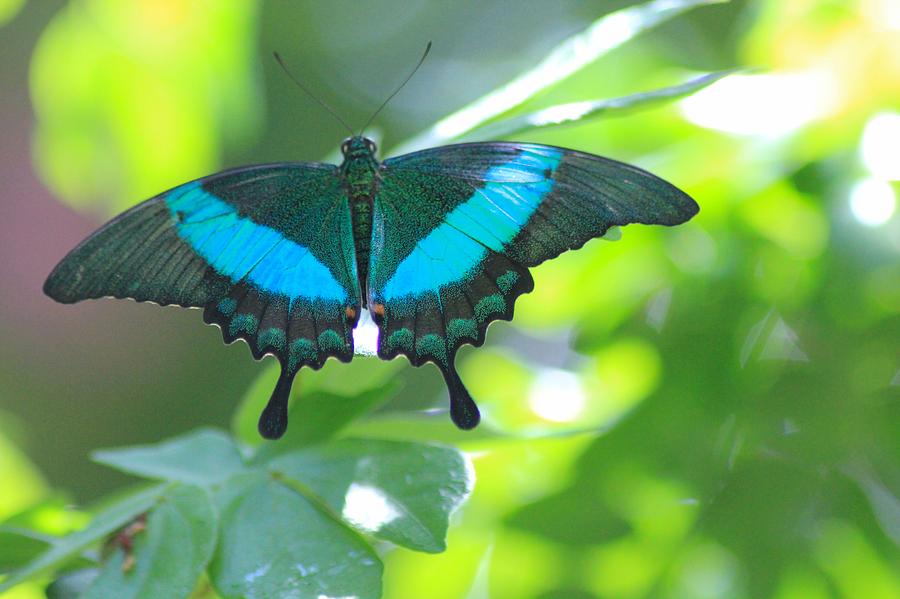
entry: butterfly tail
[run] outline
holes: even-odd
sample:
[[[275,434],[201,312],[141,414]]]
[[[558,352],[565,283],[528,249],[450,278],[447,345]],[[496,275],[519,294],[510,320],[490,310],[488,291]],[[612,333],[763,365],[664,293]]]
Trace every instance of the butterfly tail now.
[[[463,430],[469,430],[474,428],[480,423],[480,414],[479,409],[462,382],[455,368],[452,364],[448,369],[440,368],[447,385],[450,397],[450,411],[451,419],[457,427]]]
[[[282,367],[281,373],[270,399],[260,417],[258,425],[258,429],[262,437],[271,440],[276,440],[282,437],[286,431],[288,420],[288,403],[292,385],[296,372],[286,368]]]

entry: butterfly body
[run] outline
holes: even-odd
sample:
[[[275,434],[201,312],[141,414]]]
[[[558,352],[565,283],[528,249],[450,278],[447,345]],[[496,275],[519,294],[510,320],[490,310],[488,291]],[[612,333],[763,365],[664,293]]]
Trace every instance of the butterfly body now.
[[[357,259],[357,267],[362,300],[365,306],[366,289],[372,230],[372,209],[379,181],[379,173],[381,166],[375,156],[376,149],[372,141],[359,135],[346,140],[342,146],[344,160],[339,169],[344,182],[352,213],[353,235]]]
[[[378,162],[373,141],[357,135],[342,143],[343,162],[338,166],[319,163],[280,163],[232,169],[176,187],[129,210],[94,233],[60,262],[45,283],[45,293],[63,303],[108,296],[203,308],[205,322],[219,325],[226,343],[244,338],[257,360],[267,354],[277,356],[283,370],[260,421],[260,431],[267,439],[282,436],[287,424],[287,404],[293,379],[300,367],[320,368],[329,356],[350,362],[354,353],[352,331],[366,307],[379,328],[378,356],[386,360],[404,354],[415,367],[431,361],[441,370],[450,394],[450,415],[459,428],[477,426],[480,413],[455,370],[455,355],[463,344],[481,345],[492,320],[511,320],[516,297],[534,288],[529,268],[604,234],[609,227],[631,223],[679,225],[699,210],[692,199],[672,185],[641,169],[586,153],[536,144],[501,142],[461,144],[430,149]]]

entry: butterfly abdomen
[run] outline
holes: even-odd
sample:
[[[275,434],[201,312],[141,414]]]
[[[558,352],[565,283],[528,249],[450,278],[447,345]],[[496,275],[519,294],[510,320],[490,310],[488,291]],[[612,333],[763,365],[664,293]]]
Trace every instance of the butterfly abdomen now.
[[[373,200],[377,192],[379,180],[379,164],[370,151],[367,149],[349,153],[341,169],[347,194],[350,201],[352,216],[352,226],[360,288],[362,298],[367,297],[366,286],[371,246],[372,228],[372,212]]]
[[[372,217],[372,204],[370,200],[361,199],[351,203],[354,242],[357,259],[357,266],[362,297],[366,298],[366,285],[371,247]]]

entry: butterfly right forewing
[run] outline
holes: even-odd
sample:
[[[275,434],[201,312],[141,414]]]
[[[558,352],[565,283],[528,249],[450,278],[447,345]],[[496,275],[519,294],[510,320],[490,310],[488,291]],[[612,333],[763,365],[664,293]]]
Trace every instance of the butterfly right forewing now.
[[[584,153],[535,144],[493,142],[440,147],[386,160],[382,172],[382,183],[374,204],[372,248],[368,286],[369,304],[380,328],[379,355],[387,359],[402,353],[416,366],[431,361],[441,369],[451,394],[451,414],[459,427],[470,428],[478,423],[478,411],[458,377],[454,363],[456,352],[463,343],[481,344],[491,321],[511,318],[516,297],[531,290],[534,283],[527,269],[604,234],[611,226],[638,223],[673,225],[688,220],[698,209],[693,200],[672,185],[636,167]]]

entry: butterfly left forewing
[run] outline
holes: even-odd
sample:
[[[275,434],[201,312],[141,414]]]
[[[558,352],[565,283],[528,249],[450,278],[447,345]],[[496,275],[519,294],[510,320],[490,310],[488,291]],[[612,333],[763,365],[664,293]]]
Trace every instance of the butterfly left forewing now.
[[[45,292],[56,300],[69,303],[83,299],[109,296],[204,308],[204,321],[219,325],[226,342],[244,338],[257,359],[268,353],[276,356],[282,364],[282,376],[259,426],[265,437],[279,437],[285,428],[287,399],[293,377],[303,365],[318,369],[330,355],[348,362],[353,356],[352,329],[358,317],[360,299],[349,206],[336,166],[310,163],[287,163],[235,169],[182,185],[145,202],[111,221],[77,247],[56,267],[45,284]]]
[[[490,321],[512,318],[515,299],[534,285],[527,269],[604,234],[609,227],[633,222],[672,225],[686,221],[698,210],[692,199],[670,184],[641,169],[596,156],[548,146],[500,142],[457,145],[431,149],[384,161],[380,188],[374,203],[372,247],[368,284],[368,304],[380,329],[379,355],[387,360],[401,353],[417,366],[429,361],[439,366],[449,387],[453,421],[462,428],[471,428],[478,423],[478,411],[455,372],[454,357],[461,344],[481,345]]]

